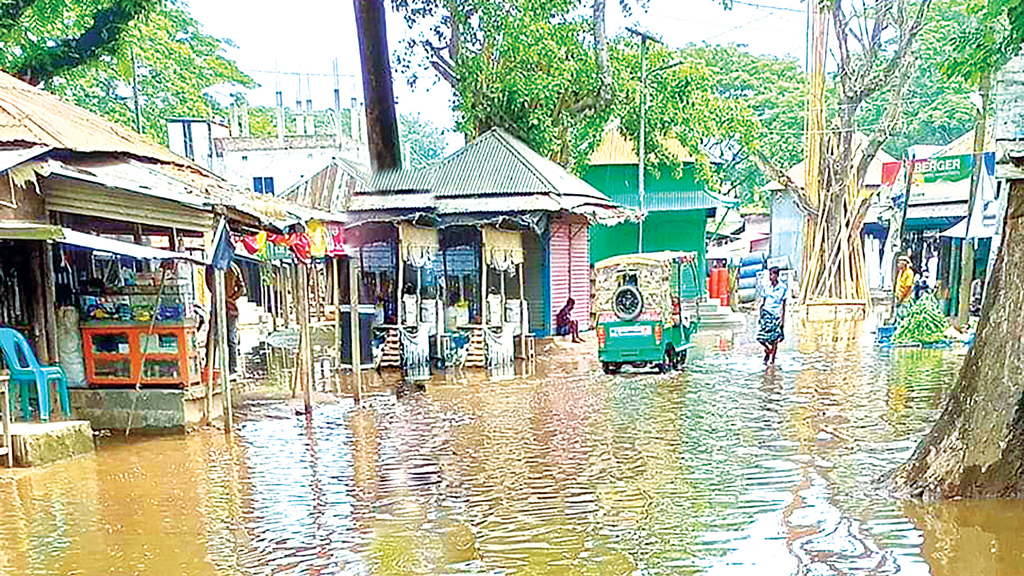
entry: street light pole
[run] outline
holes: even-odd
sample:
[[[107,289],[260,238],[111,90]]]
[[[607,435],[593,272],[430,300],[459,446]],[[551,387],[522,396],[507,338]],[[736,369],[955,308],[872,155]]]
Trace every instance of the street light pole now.
[[[645,152],[647,95],[646,88],[647,75],[646,62],[647,40],[663,44],[660,40],[647,33],[630,28],[626,28],[628,32],[640,38],[640,63],[641,67],[640,88],[640,121],[638,151],[639,155],[638,162],[638,199],[639,209],[642,219],[645,209]],[[643,253],[643,218],[638,224],[638,252]]]
[[[638,224],[638,252],[643,253],[643,223],[645,206],[645,133],[647,96],[646,91],[646,62],[647,36],[643,35],[641,39],[640,57],[641,67],[640,98],[640,121],[639,144],[638,173],[638,191],[639,207],[642,217]]]

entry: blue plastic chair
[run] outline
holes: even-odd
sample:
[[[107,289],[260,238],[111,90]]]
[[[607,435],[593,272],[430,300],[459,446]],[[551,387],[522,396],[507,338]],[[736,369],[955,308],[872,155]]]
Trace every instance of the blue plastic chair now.
[[[33,383],[38,403],[40,420],[48,421],[50,414],[49,382],[56,379],[63,412],[70,417],[70,402],[66,375],[60,366],[42,366],[39,362],[27,340],[17,331],[10,328],[0,327],[0,348],[10,374],[11,383],[19,387],[19,393],[23,418],[27,420],[31,418],[30,399]],[[11,400],[13,405],[13,394]]]

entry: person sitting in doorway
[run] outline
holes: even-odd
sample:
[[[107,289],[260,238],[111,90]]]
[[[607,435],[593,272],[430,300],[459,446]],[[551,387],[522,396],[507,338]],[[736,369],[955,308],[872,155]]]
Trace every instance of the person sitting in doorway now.
[[[579,335],[579,329],[577,320],[572,319],[572,312],[575,303],[573,298],[569,297],[566,303],[556,316],[556,334],[562,336],[571,336],[572,342],[577,343],[583,342]]]

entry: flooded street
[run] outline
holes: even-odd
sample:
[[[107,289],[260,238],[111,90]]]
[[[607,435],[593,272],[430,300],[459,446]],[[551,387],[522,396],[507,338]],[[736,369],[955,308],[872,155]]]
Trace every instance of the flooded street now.
[[[367,396],[358,408],[351,398],[318,407],[310,422],[279,401],[257,402],[232,441],[214,430],[181,437],[105,441],[96,455],[30,472],[0,475],[0,574],[78,574],[554,574],[577,575],[668,574],[1024,574],[1024,501],[912,504],[890,500],[876,479],[905,460],[937,414],[964,357],[956,350],[879,350],[850,324],[805,331],[799,342],[787,341],[776,368],[765,372],[757,345],[744,336],[705,334],[684,373],[605,376],[590,358],[539,364],[537,376],[496,382],[474,375]]]

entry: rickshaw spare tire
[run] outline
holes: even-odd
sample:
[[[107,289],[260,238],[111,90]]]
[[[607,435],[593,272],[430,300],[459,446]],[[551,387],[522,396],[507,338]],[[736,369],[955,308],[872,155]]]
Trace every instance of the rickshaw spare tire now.
[[[642,295],[637,287],[630,285],[625,285],[617,289],[613,296],[612,302],[612,306],[617,316],[623,321],[630,321],[634,320],[639,316],[643,309],[643,299]]]

